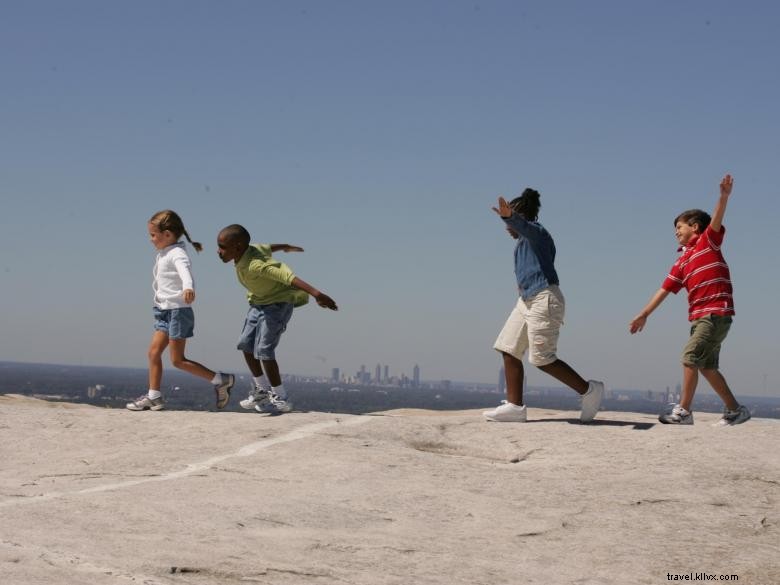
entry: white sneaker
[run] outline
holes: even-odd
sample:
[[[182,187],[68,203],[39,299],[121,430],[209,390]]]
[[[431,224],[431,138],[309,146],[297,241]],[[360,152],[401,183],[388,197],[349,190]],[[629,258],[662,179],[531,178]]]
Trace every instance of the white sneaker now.
[[[671,411],[662,413],[659,417],[659,421],[664,424],[671,424],[690,425],[694,424],[694,420],[693,413],[683,408],[678,404],[675,404]]]
[[[147,394],[145,394],[134,401],[127,403],[126,408],[132,411],[142,411],[146,410],[157,411],[164,409],[164,401],[162,396],[154,399],[149,398]]]
[[[503,400],[499,406],[492,410],[483,412],[483,416],[489,421],[500,422],[527,422],[527,410],[525,405],[520,406]]]
[[[262,408],[270,405],[271,403],[270,397],[268,392],[257,389],[253,392],[245,399],[240,401],[240,406],[245,409],[250,410],[256,409],[258,407]]]
[[[588,382],[589,386],[587,392],[582,397],[580,420],[582,422],[589,422],[593,420],[599,410],[604,394],[604,383],[599,381],[590,380]]]

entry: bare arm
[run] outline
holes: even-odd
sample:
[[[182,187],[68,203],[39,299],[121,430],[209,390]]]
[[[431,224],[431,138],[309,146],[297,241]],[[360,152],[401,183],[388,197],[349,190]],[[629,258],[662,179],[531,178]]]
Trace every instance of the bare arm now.
[[[281,251],[286,252],[302,252],[305,250],[300,247],[287,244],[270,244],[271,252]]]
[[[324,308],[328,308],[332,310],[339,310],[335,302],[332,298],[318,290],[314,287],[301,279],[297,277],[295,277],[292,282],[292,286],[306,292],[315,298],[318,305]]]
[[[492,209],[503,219],[510,218],[513,212],[511,206],[507,202],[504,197],[498,197],[498,208],[494,207]]]
[[[721,228],[728,201],[732,191],[733,183],[733,179],[730,174],[725,175],[720,184],[720,195],[714,210],[710,225],[713,231],[719,232]]]
[[[670,293],[670,292],[662,288],[659,288],[644,308],[630,323],[630,333],[633,334],[640,331],[644,328],[646,321],[649,316],[663,301]]]

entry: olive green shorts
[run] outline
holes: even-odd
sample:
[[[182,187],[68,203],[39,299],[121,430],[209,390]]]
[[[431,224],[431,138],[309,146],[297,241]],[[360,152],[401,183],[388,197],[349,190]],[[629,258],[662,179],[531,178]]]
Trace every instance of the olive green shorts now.
[[[732,323],[732,316],[710,315],[691,321],[690,337],[682,352],[682,363],[687,366],[691,366],[701,369],[718,369],[719,361],[719,355],[722,343],[725,339]]]

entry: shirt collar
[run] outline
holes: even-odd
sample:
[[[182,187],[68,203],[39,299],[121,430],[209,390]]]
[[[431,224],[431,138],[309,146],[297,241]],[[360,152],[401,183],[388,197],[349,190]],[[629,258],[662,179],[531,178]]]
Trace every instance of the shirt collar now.
[[[250,262],[253,257],[253,246],[250,244],[241,257],[235,264],[236,269],[242,268],[246,266]]]
[[[176,243],[169,245],[158,251],[158,253],[162,255],[170,251],[175,248],[179,247],[183,248],[184,246],[183,242],[176,242]]]
[[[679,246],[677,250],[679,252],[684,252],[694,247],[701,236],[701,234],[695,234],[691,238],[686,245]]]

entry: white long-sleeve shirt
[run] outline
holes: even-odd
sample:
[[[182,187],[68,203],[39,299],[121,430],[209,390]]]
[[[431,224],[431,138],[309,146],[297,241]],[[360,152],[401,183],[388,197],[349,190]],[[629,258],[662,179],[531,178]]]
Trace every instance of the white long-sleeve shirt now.
[[[183,243],[177,243],[158,251],[153,270],[153,279],[154,301],[155,306],[163,310],[181,308],[189,306],[184,300],[183,291],[187,289],[194,289],[194,282],[191,270],[191,262]]]

